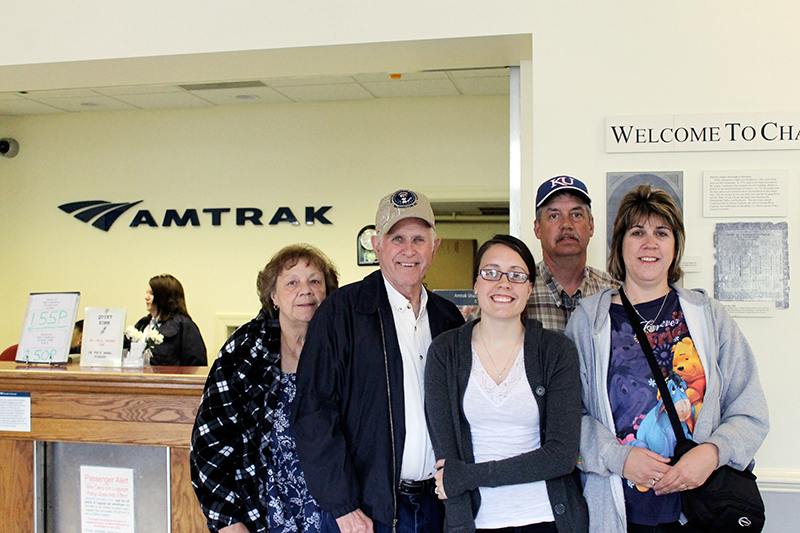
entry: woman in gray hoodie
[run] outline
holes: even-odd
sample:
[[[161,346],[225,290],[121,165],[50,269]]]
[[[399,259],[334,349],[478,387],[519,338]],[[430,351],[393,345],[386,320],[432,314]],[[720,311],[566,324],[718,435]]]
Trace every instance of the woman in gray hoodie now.
[[[673,466],[669,465],[676,439],[664,410],[651,372],[620,299],[619,289],[609,289],[584,299],[571,317],[565,332],[575,343],[579,352],[583,405],[580,467],[584,473],[584,495],[589,506],[591,531],[607,533],[695,531],[681,513],[680,492],[701,486],[715,469],[725,464],[741,470],[748,467],[769,429],[766,401],[759,382],[754,355],[742,332],[721,305],[701,290],[686,290],[674,284],[683,276],[679,265],[685,237],[681,211],[666,192],[642,185],[622,198],[614,226],[608,271],[621,282],[652,347],[663,375],[681,386],[675,404],[687,435],[698,444]]]

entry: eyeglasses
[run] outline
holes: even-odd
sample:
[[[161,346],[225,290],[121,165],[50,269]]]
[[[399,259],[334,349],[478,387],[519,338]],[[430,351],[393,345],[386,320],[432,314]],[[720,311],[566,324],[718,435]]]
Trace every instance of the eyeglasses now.
[[[505,272],[495,269],[481,269],[479,272],[480,276],[485,280],[490,281],[500,281],[504,274],[510,283],[520,284],[527,282],[530,277],[528,273],[515,271]]]

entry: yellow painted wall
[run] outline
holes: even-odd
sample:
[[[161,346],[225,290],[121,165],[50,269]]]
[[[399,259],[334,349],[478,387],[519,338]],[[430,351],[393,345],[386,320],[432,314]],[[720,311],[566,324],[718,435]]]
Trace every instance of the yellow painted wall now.
[[[212,357],[224,339],[214,339],[217,313],[255,314],[260,306],[255,293],[255,275],[279,247],[296,242],[309,242],[329,254],[341,271],[343,283],[360,279],[372,269],[356,265],[355,239],[359,229],[373,222],[379,198],[401,187],[419,189],[434,199],[507,199],[508,98],[490,96],[218,107],[206,109],[138,111],[3,118],[3,133],[17,138],[22,148],[17,158],[0,160],[0,225],[4,263],[0,285],[5,319],[0,322],[0,344],[4,347],[17,342],[29,292],[80,290],[82,306],[127,306],[129,324],[145,314],[144,293],[149,277],[166,272],[175,275],[185,286],[189,310],[200,328]],[[66,202],[97,199],[115,202],[144,201],[121,216],[106,233],[57,209]],[[128,227],[138,209],[149,209],[160,226],[165,209],[198,209],[201,227]],[[234,213],[222,214],[222,225],[214,227],[202,208],[261,208],[264,226],[236,226]],[[304,225],[305,206],[333,206],[325,215],[334,225]],[[278,207],[289,206],[302,224],[267,225]]]

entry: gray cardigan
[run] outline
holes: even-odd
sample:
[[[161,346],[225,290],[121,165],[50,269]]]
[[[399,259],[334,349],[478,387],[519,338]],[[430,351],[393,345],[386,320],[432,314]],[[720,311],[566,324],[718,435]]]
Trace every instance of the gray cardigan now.
[[[493,487],[546,480],[547,491],[559,533],[588,531],[588,512],[577,481],[573,475],[579,447],[581,410],[580,387],[577,355],[574,345],[563,335],[543,328],[538,320],[524,319],[525,330],[524,351],[526,376],[539,408],[541,448],[507,459],[475,464],[470,427],[463,411],[463,400],[472,367],[471,332],[479,319],[435,338],[429,350],[425,376],[426,415],[436,459],[446,459],[444,471],[444,485],[448,498],[444,501],[446,514],[444,530],[451,533],[475,531],[474,518],[480,505],[479,487]]]
[[[728,465],[741,470],[747,467],[766,436],[769,428],[767,404],[759,381],[754,354],[736,323],[718,302],[701,290],[688,290],[674,285],[689,331],[702,362],[707,382],[704,400],[693,431],[693,440],[698,443],[711,442],[719,449],[719,465]],[[584,412],[581,439],[581,466],[585,473],[584,495],[589,506],[592,531],[599,533],[622,533],[626,531],[626,515],[621,476],[624,463],[633,447],[620,444],[616,436],[608,395],[607,379],[611,349],[611,340],[609,311],[612,297],[618,293],[618,289],[608,289],[583,299],[567,325],[566,334],[575,341],[579,353]]]

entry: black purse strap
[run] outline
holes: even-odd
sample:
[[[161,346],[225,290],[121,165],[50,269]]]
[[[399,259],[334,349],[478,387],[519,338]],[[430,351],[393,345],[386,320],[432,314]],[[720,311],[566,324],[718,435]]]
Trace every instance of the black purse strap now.
[[[619,294],[622,302],[642,350],[649,365],[660,393],[678,443],[681,444],[688,440],[685,435],[673,403],[671,395],[660,367],[657,362],[652,350],[649,340],[646,335],[632,305],[626,296],[623,289],[619,288]]]

